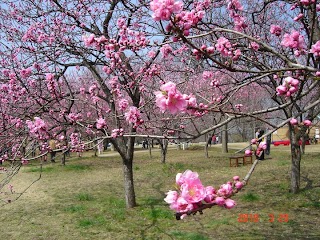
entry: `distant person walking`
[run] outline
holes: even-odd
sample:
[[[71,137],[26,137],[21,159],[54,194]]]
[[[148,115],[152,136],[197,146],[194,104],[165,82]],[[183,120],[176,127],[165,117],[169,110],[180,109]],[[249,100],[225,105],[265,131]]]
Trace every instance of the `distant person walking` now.
[[[56,151],[55,153],[55,151],[57,147],[57,143],[55,139],[51,139],[49,142],[50,152],[50,158],[51,162],[55,162]]]
[[[260,132],[260,130],[259,127],[255,133],[255,137],[257,140]]]
[[[212,144],[216,144],[217,142],[217,138],[214,134],[212,137]]]

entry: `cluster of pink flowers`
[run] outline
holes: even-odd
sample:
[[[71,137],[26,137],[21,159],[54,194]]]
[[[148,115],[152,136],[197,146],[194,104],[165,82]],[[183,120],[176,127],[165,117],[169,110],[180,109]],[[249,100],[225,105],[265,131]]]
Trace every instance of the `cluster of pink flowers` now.
[[[309,120],[304,120],[302,123],[302,125],[307,126],[311,126],[312,124],[313,123]],[[293,125],[298,125],[298,120],[294,118],[293,117],[290,121],[290,124]]]
[[[259,143],[259,145],[257,139],[252,139],[251,142],[251,144],[258,144],[256,151],[255,150],[256,155],[260,155],[261,151],[265,150],[267,149],[267,145],[265,141],[264,143],[264,141]],[[249,149],[245,150],[245,155],[247,156],[251,156],[253,153],[253,151]]]
[[[312,46],[310,52],[311,53],[313,53],[315,57],[320,57],[320,41],[318,41],[313,45]]]
[[[81,141],[81,137],[79,133],[71,133],[70,137],[71,149],[72,152],[83,152],[85,148],[85,146],[83,142]]]
[[[162,20],[170,20],[170,18],[173,13],[177,13],[181,11],[183,8],[183,2],[179,1],[171,0],[154,0],[150,2],[150,7],[153,12],[153,19],[157,21]]]
[[[107,124],[105,119],[101,117],[100,118],[96,120],[96,128],[98,129],[102,129],[108,126],[107,125]]]
[[[243,106],[243,104],[236,104],[235,107],[236,109],[240,110]]]
[[[276,36],[280,36],[282,31],[282,28],[278,25],[271,25],[270,29],[270,33],[275,35]]]
[[[185,112],[188,104],[184,96],[176,89],[176,85],[172,82],[167,82],[160,87],[160,91],[155,92],[156,98],[156,104],[160,109],[163,113],[164,112],[168,109],[170,113],[175,114],[179,112]]]
[[[122,136],[124,132],[123,128],[119,128],[121,129],[113,129],[111,135],[112,138],[115,138],[119,136]]]
[[[240,56],[241,55],[241,51],[238,49],[234,49],[232,45],[229,40],[223,37],[220,37],[217,41],[216,46],[215,44],[216,50],[218,50],[221,54],[222,56],[229,57],[227,56],[232,57],[233,60],[237,60]]]
[[[71,123],[76,123],[77,121],[81,121],[82,119],[82,114],[80,113],[69,113],[67,116],[67,117]]]
[[[235,192],[243,187],[243,183],[240,181],[238,176],[233,177],[233,182],[228,182],[220,186],[221,187],[217,190],[210,186],[204,187],[199,178],[198,173],[187,170],[183,173],[178,173],[176,176],[176,184],[177,190],[175,191],[170,190],[164,200],[169,204],[170,204],[170,208],[178,213],[182,213],[181,218],[185,217],[188,212],[195,211],[200,208],[204,205],[208,204],[212,205],[216,205],[230,209],[236,205],[235,201],[230,198]]]
[[[32,71],[32,69],[31,68],[28,68],[20,70],[20,74],[22,78],[27,78],[31,75]]]
[[[177,14],[175,17],[176,24],[178,25],[183,32],[184,37],[185,36],[189,36],[190,32],[190,29],[198,24],[202,19],[205,13],[205,11],[203,11],[203,6],[200,4],[195,4],[194,9],[193,9],[190,11],[181,11],[183,12]],[[171,29],[170,24],[167,29],[168,30],[170,31]]]
[[[0,164],[4,162],[9,159],[8,155],[9,154],[5,153],[1,156],[0,157]],[[0,170],[6,171],[6,169],[4,168],[0,168]]]
[[[292,31],[291,34],[285,33],[287,34],[284,34],[281,44],[283,46],[288,47],[295,50],[294,54],[299,57],[301,53],[304,53],[304,49],[306,48],[304,37],[305,36],[301,35],[298,31]]]
[[[291,77],[286,77],[281,85],[276,88],[277,94],[278,95],[285,95],[283,96],[289,97],[298,90],[299,80],[296,79]]]
[[[311,3],[315,3],[316,0],[300,0],[300,3],[303,5],[307,6],[313,4]]]
[[[204,52],[209,53],[207,54],[211,54],[214,53],[215,49],[213,46],[207,46],[203,44],[200,49],[201,50],[195,49],[193,49],[192,52],[195,56],[197,60],[200,60],[202,57]]]
[[[229,16],[233,19],[235,26],[235,30],[240,31],[241,31],[247,27],[248,26],[245,22],[246,18],[242,16],[238,13],[242,11],[243,11],[243,7],[239,1],[237,0],[229,0],[227,1],[228,3],[227,8],[229,12]]]
[[[170,45],[168,44],[163,45],[160,49],[161,55],[162,53],[163,58],[168,58],[169,54],[172,53],[172,49]]]
[[[218,79],[216,78],[215,77],[215,73],[211,71],[204,71],[202,75],[203,79],[206,81],[210,81],[210,86],[214,87],[218,87],[220,83]]]
[[[34,121],[28,120],[26,120],[26,123],[29,129],[30,134],[35,137],[39,139],[48,139],[47,124],[40,118],[35,116]]]
[[[53,95],[53,96],[57,94],[56,88],[56,84],[54,80],[54,75],[50,73],[48,74],[46,74],[46,79],[47,87],[51,95]]]
[[[118,105],[119,107],[122,111],[126,110],[129,105],[129,104],[128,100],[122,98],[122,99],[119,100]]]
[[[141,119],[141,114],[138,108],[134,107],[135,106],[130,106],[128,111],[125,114],[126,121],[130,123],[134,124],[134,127],[138,127],[140,125],[144,123],[143,119]]]

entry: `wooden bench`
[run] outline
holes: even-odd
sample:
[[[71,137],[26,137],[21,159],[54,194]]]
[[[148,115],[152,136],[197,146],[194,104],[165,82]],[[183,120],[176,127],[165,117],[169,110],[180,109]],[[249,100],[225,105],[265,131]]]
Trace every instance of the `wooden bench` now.
[[[250,164],[254,163],[252,161],[252,155],[249,156],[245,155],[241,155],[237,156],[230,156],[229,159],[230,163],[230,167],[238,167],[240,163],[241,164],[246,165],[246,164]]]

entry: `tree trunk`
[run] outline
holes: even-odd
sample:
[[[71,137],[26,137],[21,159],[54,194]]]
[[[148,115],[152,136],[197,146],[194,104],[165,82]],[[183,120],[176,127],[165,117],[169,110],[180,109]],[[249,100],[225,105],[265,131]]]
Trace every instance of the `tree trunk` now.
[[[123,166],[124,180],[125,196],[126,204],[127,208],[132,208],[136,206],[136,200],[134,187],[133,172],[132,163],[133,163],[132,159],[127,159],[123,161]]]
[[[293,126],[289,124],[290,137],[291,145],[291,184],[290,191],[293,193],[298,193],[300,188],[300,170],[301,154],[301,150],[299,144],[299,139],[300,137],[298,132],[295,132],[295,130]]]
[[[205,157],[208,158],[209,158],[208,149],[208,144],[209,146],[208,141],[205,146]]]
[[[222,134],[222,152],[224,153],[228,153],[228,136],[227,125],[226,123],[223,127]]]
[[[211,145],[212,138],[210,135],[206,142],[205,149],[205,157],[208,158],[209,158],[208,149],[209,143]]]
[[[149,156],[151,160],[152,158],[152,141],[148,140],[148,144]]]
[[[126,206],[128,208],[132,208],[136,206],[136,199],[134,187],[133,170],[134,145],[135,137],[131,137],[126,140],[125,138],[118,138],[114,140],[112,138],[110,141],[114,147],[118,152],[120,155],[122,159],[122,164],[124,180],[124,187]]]
[[[161,143],[161,139],[159,142],[161,150],[161,163],[163,163],[163,165],[166,161],[166,157],[168,145],[168,141],[167,139],[163,139]]]
[[[61,164],[64,165],[65,165],[66,159],[66,151],[65,153],[63,149],[62,153]]]

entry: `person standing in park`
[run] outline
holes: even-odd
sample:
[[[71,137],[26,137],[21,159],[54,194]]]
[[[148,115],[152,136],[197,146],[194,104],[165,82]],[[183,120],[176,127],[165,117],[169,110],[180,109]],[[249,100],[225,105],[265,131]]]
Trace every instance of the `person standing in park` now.
[[[46,162],[47,160],[48,145],[46,141],[44,141],[40,143],[39,146],[40,153],[41,157],[41,162]]]
[[[257,140],[260,132],[260,130],[259,127],[255,133],[255,137]]]
[[[217,138],[214,134],[212,137],[212,144],[216,144],[217,140]]]
[[[55,151],[57,146],[56,146],[57,144],[55,139],[51,139],[49,142],[50,152],[50,158],[51,162],[55,162],[56,151],[55,153]]]

